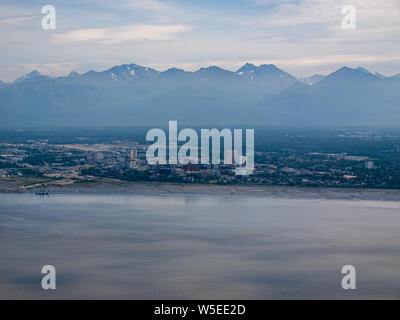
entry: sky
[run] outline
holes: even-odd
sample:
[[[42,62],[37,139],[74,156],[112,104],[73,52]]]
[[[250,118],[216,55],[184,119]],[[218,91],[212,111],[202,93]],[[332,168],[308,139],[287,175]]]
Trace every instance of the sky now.
[[[400,0],[217,0],[122,0],[116,1],[94,0],[2,0],[0,6],[0,80],[10,82],[34,69],[51,76],[67,75],[72,70],[82,73],[90,70],[101,71],[120,64],[133,63],[151,67],[161,71],[174,66],[192,71],[215,64],[230,70],[236,70],[246,62],[257,64],[272,63],[298,77],[310,76],[316,73],[327,74],[345,65],[351,67],[363,66],[371,71],[389,75],[400,73]],[[56,10],[56,30],[44,30],[40,24],[44,16],[41,12],[44,5],[53,5]],[[342,28],[342,8],[346,5],[353,5],[356,10],[356,30],[346,30]]]

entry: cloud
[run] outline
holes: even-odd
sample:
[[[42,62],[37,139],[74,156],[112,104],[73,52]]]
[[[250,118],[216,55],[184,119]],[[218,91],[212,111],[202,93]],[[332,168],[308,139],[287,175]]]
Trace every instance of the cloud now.
[[[276,45],[288,43],[297,43],[303,46],[312,43],[316,44],[337,43],[335,50],[345,52],[348,45],[366,42],[370,43],[368,50],[375,50],[373,43],[386,41],[389,46],[393,47],[390,43],[397,41],[400,30],[399,0],[307,0],[285,1],[259,0],[251,0],[266,5],[265,10],[260,10],[260,13],[254,16],[243,17],[240,21],[245,28],[255,31],[248,38],[249,40],[272,43]],[[350,3],[356,9],[357,30],[343,30],[342,25],[343,14],[342,7]],[[321,50],[317,46],[315,50]]]
[[[31,16],[21,16],[23,17],[18,17],[8,18],[0,19],[0,24],[3,25],[15,25],[20,24],[26,21],[32,20],[35,17]]]
[[[166,4],[162,2],[155,0],[129,0],[126,2],[126,6],[129,7],[136,9],[141,9],[155,11],[163,11],[167,9],[168,8]]]
[[[132,62],[161,68],[179,66],[192,70],[209,65],[219,65],[232,70],[247,61],[257,63],[272,63],[295,72],[302,73],[331,71],[343,65],[356,66],[365,64],[382,73],[399,73],[400,61],[396,57],[400,52],[398,37],[400,33],[400,0],[246,0],[228,4],[224,2],[167,0],[124,0],[114,3],[104,0],[57,0],[57,31],[45,31],[40,28],[41,15],[39,6],[32,4],[22,6],[11,0],[4,0],[0,6],[0,33],[2,40],[0,79],[16,78],[26,71],[20,64],[24,62],[36,62],[35,68],[50,74],[62,72],[62,66],[48,62],[79,61],[78,71],[82,72],[90,69],[103,70],[112,65]],[[342,17],[342,6],[350,3],[355,6],[357,13],[357,30],[343,30],[341,25]],[[33,21],[24,20],[30,15],[34,16]]]
[[[295,2],[292,0],[250,0],[250,2],[255,4],[262,5],[269,5],[271,4],[280,5],[292,2]]]
[[[363,21],[364,25],[375,25],[375,27],[399,21],[398,11],[396,10],[399,6],[399,0],[354,0],[350,1],[346,0],[309,0],[287,1],[257,0],[252,0],[260,4],[269,4],[273,3],[277,5],[265,14],[260,16],[253,22],[259,26],[295,26],[300,27],[306,24],[329,24],[334,23],[340,26],[343,15],[341,11],[342,7],[350,4],[355,7],[357,14],[357,18]],[[251,24],[250,18],[246,23]]]
[[[335,65],[340,66],[347,63],[364,63],[383,62],[400,61],[400,56],[389,56],[381,57],[383,56],[361,55],[331,55],[329,56],[314,56],[284,59],[280,59],[270,60],[269,63],[277,64],[277,65],[289,67],[312,66]],[[266,61],[258,61],[260,60],[254,62],[259,64],[266,63]]]
[[[94,41],[108,45],[129,41],[150,40],[168,40],[175,39],[179,33],[186,32],[192,30],[192,27],[185,25],[160,25],[138,24],[130,24],[132,25],[119,26],[107,28],[102,28],[82,29],[54,35],[54,40],[58,42],[81,42]]]

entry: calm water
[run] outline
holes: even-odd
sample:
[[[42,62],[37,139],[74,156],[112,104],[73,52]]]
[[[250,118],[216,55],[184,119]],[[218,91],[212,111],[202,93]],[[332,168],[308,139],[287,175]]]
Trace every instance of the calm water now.
[[[123,298],[146,299],[237,299],[304,298],[400,298],[400,202],[326,200],[303,200],[250,197],[199,196],[81,195],[55,195],[43,198],[28,194],[0,194],[0,298]],[[41,290],[41,267],[49,263],[57,268],[57,290],[50,292]],[[345,291],[341,289],[341,267],[349,263],[357,268],[357,290]]]

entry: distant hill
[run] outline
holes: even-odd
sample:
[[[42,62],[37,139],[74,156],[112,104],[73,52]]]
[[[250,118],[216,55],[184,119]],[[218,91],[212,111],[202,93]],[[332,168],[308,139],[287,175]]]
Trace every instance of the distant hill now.
[[[116,66],[102,72],[90,71],[81,75],[75,71],[64,77],[52,78],[34,71],[10,84],[0,83],[0,126],[138,125],[164,125],[169,119],[192,125],[234,124],[275,125],[373,124],[385,125],[400,124],[400,77],[385,77],[371,73],[363,68],[352,69],[344,67],[325,77],[320,75],[298,80],[288,73],[271,64],[258,66],[248,63],[235,72],[212,66],[191,73],[174,67],[163,72],[134,64],[127,64]]]
[[[316,74],[310,77],[302,78],[300,78],[297,80],[300,82],[309,85],[313,85],[319,82],[323,79],[325,78],[325,76],[318,74]]]
[[[14,83],[18,83],[22,82],[33,81],[43,80],[50,79],[50,77],[43,75],[39,72],[37,70],[33,70],[33,71],[15,80]]]
[[[312,86],[297,83],[282,92],[278,95],[259,104],[258,110],[269,110],[269,115],[265,118],[277,123],[287,123],[303,125],[328,124],[367,124],[390,125],[400,124],[400,79],[379,77],[359,68],[355,69],[343,67]]]

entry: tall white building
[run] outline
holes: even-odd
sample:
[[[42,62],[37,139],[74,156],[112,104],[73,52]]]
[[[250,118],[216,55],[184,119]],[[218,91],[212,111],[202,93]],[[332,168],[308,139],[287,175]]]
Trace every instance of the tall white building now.
[[[132,149],[131,151],[130,149],[129,159],[132,160],[137,160],[137,151],[136,149]]]
[[[364,163],[364,168],[367,169],[374,169],[375,167],[374,161],[372,160],[366,160]]]
[[[128,168],[132,169],[136,169],[138,166],[138,162],[137,151],[136,149],[132,149],[131,151],[130,149],[128,163]]]

